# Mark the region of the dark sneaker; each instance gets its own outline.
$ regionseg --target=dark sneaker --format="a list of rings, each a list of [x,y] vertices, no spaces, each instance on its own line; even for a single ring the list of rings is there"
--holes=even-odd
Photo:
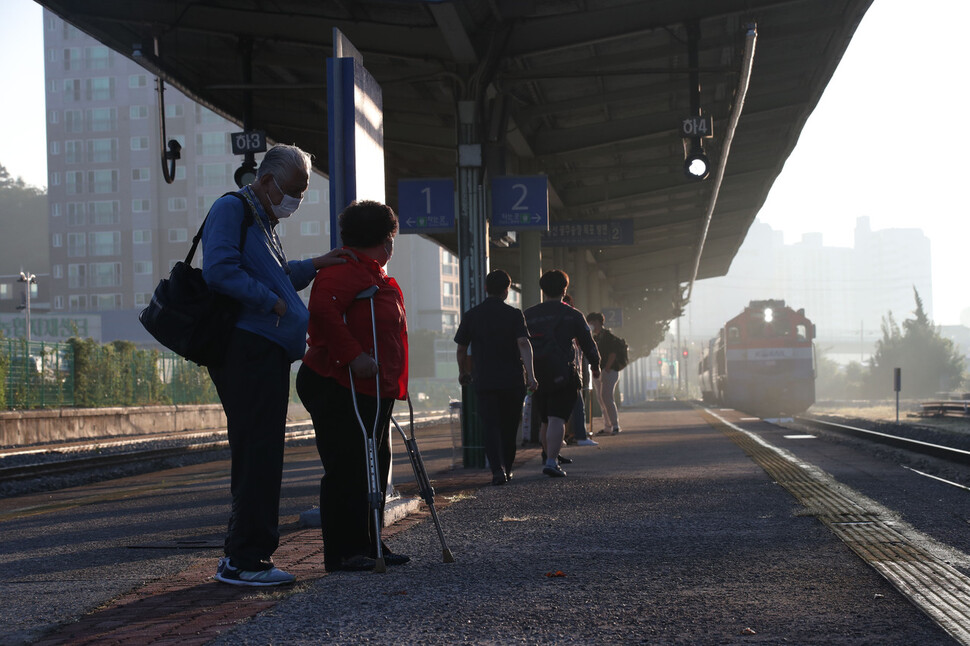
[[[220,561],[214,578],[221,582],[233,585],[261,587],[292,584],[295,580],[294,576],[274,567],[266,570],[252,571],[243,570],[232,567],[228,558],[224,557]]]
[[[409,556],[401,554],[389,552],[385,552],[383,555],[386,566],[393,566],[402,565],[408,563],[411,559]]]
[[[493,486],[504,485],[507,480],[506,476],[504,472],[499,472],[501,473],[496,473],[492,475],[491,483]]]
[[[544,466],[542,471],[545,475],[556,478],[562,477],[566,477],[566,472],[562,468],[557,465],[556,467]]]
[[[573,459],[560,455],[556,457],[559,464],[571,464]]]
[[[356,555],[343,558],[340,562],[333,570],[350,571],[362,571],[373,570],[376,565],[376,559],[368,557],[364,555]]]
[[[621,433],[621,429],[617,426],[618,427],[613,427],[612,431],[612,435],[616,435],[620,433]]]

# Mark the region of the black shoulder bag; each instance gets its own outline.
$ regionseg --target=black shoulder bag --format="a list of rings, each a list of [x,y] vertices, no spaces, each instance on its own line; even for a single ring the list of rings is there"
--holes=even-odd
[[[202,366],[219,365],[225,359],[228,337],[238,318],[242,307],[237,300],[210,290],[203,279],[201,269],[192,267],[191,263],[200,240],[209,214],[207,215],[196,234],[184,262],[180,261],[173,266],[169,278],[160,280],[154,292],[150,303],[139,315],[139,321],[152,336],[163,345],[181,356]],[[250,206],[243,196],[231,191],[222,196],[233,195],[243,202],[246,212],[241,224],[239,248],[242,253],[247,232],[255,217]]]

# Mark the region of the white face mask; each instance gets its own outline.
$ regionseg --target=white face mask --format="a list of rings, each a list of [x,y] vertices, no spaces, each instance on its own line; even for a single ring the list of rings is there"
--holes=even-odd
[[[302,202],[302,198],[295,198],[282,191],[274,176],[272,180],[283,196],[280,203],[272,205],[274,214],[279,219],[283,219],[287,218],[299,208]]]

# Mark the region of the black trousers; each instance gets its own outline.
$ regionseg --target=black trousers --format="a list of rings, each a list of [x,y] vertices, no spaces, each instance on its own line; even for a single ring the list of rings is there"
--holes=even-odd
[[[355,412],[352,392],[331,378],[324,378],[304,364],[297,374],[297,392],[313,421],[317,448],[324,468],[320,489],[320,504],[325,566],[329,569],[339,566],[341,559],[357,555],[376,556],[376,533],[374,525],[374,515],[369,506],[364,436]],[[380,416],[376,438],[378,457],[378,474],[381,490],[381,507],[379,517],[382,525],[391,455],[389,440],[389,425],[394,399],[382,397]],[[361,418],[368,432],[372,431],[377,405],[377,398],[357,393],[357,403]]]
[[[232,504],[225,544],[225,553],[231,560],[233,566],[245,570],[261,570],[273,567],[272,555],[279,545],[278,521],[283,464],[285,427],[289,393],[289,378],[290,362],[281,346],[258,335],[236,328],[230,335],[226,360],[221,366],[208,368],[226,414],[231,456],[231,486]]]
[[[484,427],[486,456],[493,474],[511,473],[516,453],[516,440],[525,394],[525,385],[511,388],[478,390],[478,413]]]

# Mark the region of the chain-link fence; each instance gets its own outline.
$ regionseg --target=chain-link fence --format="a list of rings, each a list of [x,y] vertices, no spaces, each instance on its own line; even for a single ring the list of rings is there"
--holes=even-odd
[[[52,408],[70,406],[85,407],[130,406],[165,404],[215,403],[219,400],[206,370],[172,353],[137,348],[132,342],[120,341],[102,345],[92,340],[71,339],[66,343],[27,342],[22,339],[0,339],[0,409]]]

